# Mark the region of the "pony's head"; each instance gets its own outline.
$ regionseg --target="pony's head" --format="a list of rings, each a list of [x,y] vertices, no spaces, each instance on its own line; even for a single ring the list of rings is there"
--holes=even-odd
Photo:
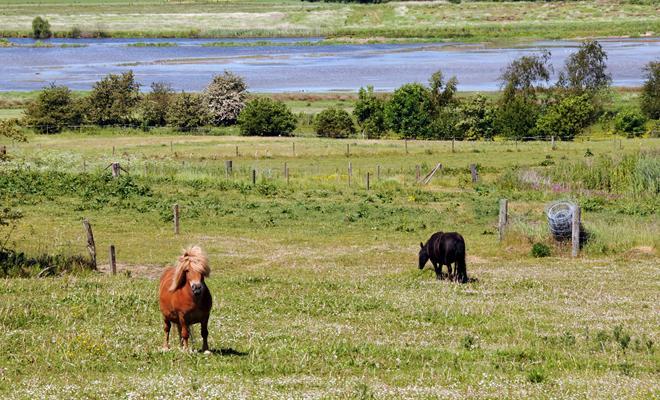
[[[187,283],[190,285],[194,296],[198,296],[202,294],[204,278],[210,276],[210,269],[208,265],[208,257],[199,246],[192,246],[185,250],[179,258],[169,290],[173,292]]]
[[[428,246],[423,243],[420,242],[419,261],[419,269],[423,269],[425,265],[429,259],[428,248]]]

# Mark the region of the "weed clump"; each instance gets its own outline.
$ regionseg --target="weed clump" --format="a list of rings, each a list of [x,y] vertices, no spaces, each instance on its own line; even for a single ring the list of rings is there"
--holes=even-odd
[[[551,255],[551,251],[548,245],[541,243],[536,242],[532,247],[531,251],[531,255],[536,258],[540,258],[547,257]]]

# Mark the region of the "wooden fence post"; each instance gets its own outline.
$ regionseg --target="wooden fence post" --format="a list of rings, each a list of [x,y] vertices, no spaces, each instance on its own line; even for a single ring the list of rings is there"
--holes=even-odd
[[[580,235],[581,213],[581,209],[579,205],[576,205],[573,210],[572,219],[572,257],[577,257],[579,253],[580,247]]]
[[[256,170],[254,167],[252,170],[252,185],[256,185]]]
[[[455,151],[455,139],[456,138],[452,137],[451,150],[452,153],[456,152]]]
[[[415,166],[416,170],[416,181],[419,181],[421,174],[420,164]]]
[[[503,241],[505,228],[508,222],[508,199],[501,199],[500,202],[499,216],[498,231],[499,242]]]
[[[352,164],[353,163],[349,162],[348,167],[348,185],[351,186],[352,170]]]
[[[235,151],[236,157],[239,157],[239,149],[237,144],[235,147]]]
[[[408,154],[408,140],[406,139],[404,139],[405,149],[405,154]]]
[[[297,156],[296,155],[295,146],[295,142],[292,142],[292,149],[293,157]]]
[[[110,249],[109,253],[110,259],[109,257],[112,275],[116,275],[116,260],[115,247],[114,245],[110,245]]]
[[[233,172],[233,161],[231,160],[226,160],[225,163],[226,176],[228,177],[232,176]]]
[[[367,172],[366,177],[366,189],[367,191],[370,190],[370,174],[371,173]]]
[[[552,150],[556,150],[555,138],[554,134],[551,138],[551,148]]]
[[[96,255],[96,248],[91,225],[88,219],[84,218],[83,221],[83,225],[86,232],[87,242],[87,248],[90,254],[91,259],[95,270],[97,266]]]
[[[112,154],[114,157],[115,153],[115,147],[113,144],[112,150]]]
[[[121,168],[119,163],[117,162],[113,162],[112,164],[111,162],[112,177],[115,178],[119,177],[120,175]]]
[[[478,180],[478,174],[477,169],[475,164],[470,164],[470,170],[472,179],[472,183],[476,183]]]
[[[179,210],[179,206],[178,204],[174,204],[173,208],[174,224],[174,233],[178,235],[179,233],[179,226],[180,228],[179,221],[180,215]]]
[[[350,157],[350,145],[351,144],[347,143],[346,148],[346,156],[349,157]]]
[[[381,174],[381,166],[379,165],[377,165],[377,180],[380,180]]]

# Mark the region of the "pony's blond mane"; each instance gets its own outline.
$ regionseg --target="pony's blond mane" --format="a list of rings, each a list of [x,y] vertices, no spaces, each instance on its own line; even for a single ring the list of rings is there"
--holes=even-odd
[[[208,262],[208,258],[205,252],[198,246],[191,246],[183,251],[183,254],[179,257],[178,262],[173,275],[171,284],[168,291],[174,292],[180,285],[184,274],[188,269],[199,273],[206,277],[210,276],[211,271]]]

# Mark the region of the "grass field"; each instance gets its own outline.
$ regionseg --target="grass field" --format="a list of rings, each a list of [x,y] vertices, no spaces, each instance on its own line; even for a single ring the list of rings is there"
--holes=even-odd
[[[660,30],[660,20],[657,5],[650,2],[639,4],[620,0],[548,2],[464,2],[460,4],[451,4],[444,2],[394,2],[376,5],[352,5],[332,3],[310,3],[293,0],[283,1],[193,1],[179,2],[147,1],[87,1],[75,2],[67,0],[35,1],[27,2],[10,0],[4,2],[0,20],[0,36],[28,36],[31,30],[31,21],[37,14],[48,18],[56,35],[65,35],[74,27],[81,29],[86,35],[136,37],[214,37],[237,36],[263,37],[282,36],[325,36],[350,40],[368,40],[372,41],[397,39],[418,40],[425,39],[471,41],[547,39],[585,37],[657,35]]]
[[[56,136],[30,136],[27,144],[9,144],[8,153],[15,158],[0,165],[3,198],[26,215],[12,234],[10,243],[29,253],[85,254],[81,218],[88,217],[93,225],[102,271],[107,271],[107,248],[116,244],[120,274],[85,273],[42,279],[1,279],[0,288],[0,398],[544,398],[654,398],[660,394],[658,343],[659,310],[658,196],[589,190],[556,190],[553,186],[509,185],[514,176],[548,173],[560,165],[585,161],[596,167],[602,156],[622,157],[643,151],[656,159],[660,148],[658,139],[561,142],[554,151],[548,143],[479,142],[457,143],[453,153],[449,142],[414,142],[384,141],[148,135],[135,131],[102,131],[91,134],[67,133]],[[163,265],[173,262],[183,246],[199,242],[210,254],[213,271],[208,283],[216,299],[210,326],[211,355],[158,350],[162,340],[155,281]],[[417,270],[418,243],[437,230],[458,230],[465,236],[468,248],[468,273],[475,281],[464,285],[435,280],[432,270]],[[576,260],[569,257],[569,249],[548,239],[543,211],[549,201],[573,197],[583,205],[583,222],[593,237]],[[497,242],[498,199],[510,199],[509,224],[504,243]],[[106,165],[117,159],[131,172],[119,181],[98,178]],[[424,175],[439,161],[445,167],[426,187],[415,184],[415,164]],[[552,257],[539,259],[529,256],[533,242],[549,244]],[[181,204],[181,235],[172,234],[171,206]],[[470,184],[468,163],[478,163],[480,183]],[[228,158],[234,161],[234,175],[226,179],[223,162]],[[290,169],[289,185],[282,177],[284,162]],[[253,167],[259,172],[256,186],[249,180]],[[352,162],[353,180],[348,186],[347,165]],[[371,190],[365,188],[366,172],[371,173]],[[196,326],[194,348],[201,346]]]

